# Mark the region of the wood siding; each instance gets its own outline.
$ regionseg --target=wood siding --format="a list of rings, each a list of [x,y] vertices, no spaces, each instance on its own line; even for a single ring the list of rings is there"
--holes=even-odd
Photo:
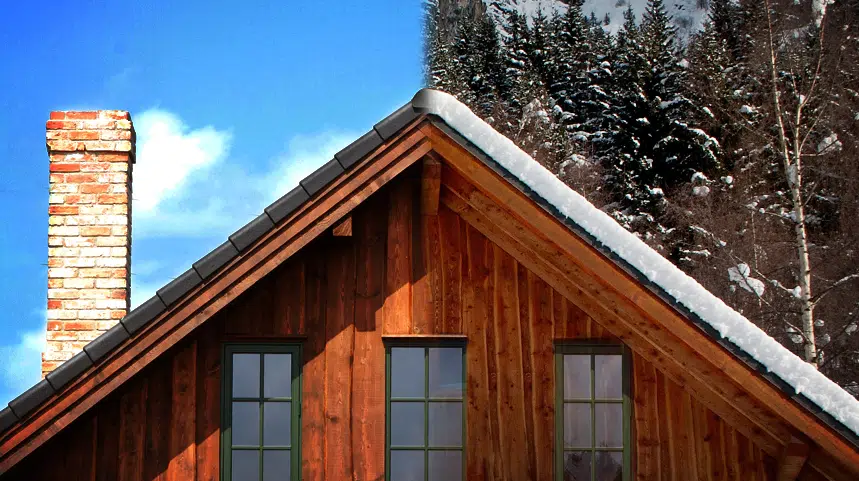
[[[554,425],[554,381],[553,344],[555,340],[613,339],[597,322],[493,243],[442,204],[435,215],[422,215],[419,164],[370,198],[352,214],[352,237],[322,236],[271,273],[181,343],[0,479],[4,480],[218,480],[220,476],[220,389],[222,344],[228,341],[296,340],[303,343],[302,480],[384,480],[385,420],[385,363],[383,335],[456,334],[467,336],[466,480],[553,480]],[[644,359],[633,355],[633,461],[636,480],[772,480],[776,462]]]

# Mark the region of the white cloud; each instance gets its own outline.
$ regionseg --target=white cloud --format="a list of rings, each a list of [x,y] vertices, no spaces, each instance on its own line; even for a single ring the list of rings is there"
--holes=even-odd
[[[135,118],[135,128],[137,135],[137,160],[133,173],[133,187],[134,211],[142,214],[155,213],[160,203],[176,195],[185,184],[189,176],[222,160],[229,150],[231,135],[228,131],[220,131],[210,126],[194,130],[190,130],[177,115],[158,109],[149,109]]]

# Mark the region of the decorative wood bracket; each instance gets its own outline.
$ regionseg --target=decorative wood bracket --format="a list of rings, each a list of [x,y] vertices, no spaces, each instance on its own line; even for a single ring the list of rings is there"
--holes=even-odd
[[[808,457],[810,449],[808,444],[804,441],[796,437],[792,437],[784,448],[779,460],[777,481],[795,481],[803,467]]]

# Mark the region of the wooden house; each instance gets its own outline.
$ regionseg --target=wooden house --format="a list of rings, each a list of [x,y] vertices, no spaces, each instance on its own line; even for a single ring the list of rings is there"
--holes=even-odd
[[[46,377],[0,412],[0,480],[152,481],[156,480],[245,481],[671,480],[844,481],[859,479],[859,402],[722,303],[579,196],[448,95],[423,89],[411,102],[381,122],[143,304],[128,313],[128,198],[134,158],[133,129],[125,111],[55,112],[48,123],[48,148],[51,161],[51,207],[48,348],[43,358]]]

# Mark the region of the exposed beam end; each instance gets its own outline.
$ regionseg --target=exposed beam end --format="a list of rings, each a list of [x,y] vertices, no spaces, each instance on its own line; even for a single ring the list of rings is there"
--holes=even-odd
[[[352,225],[352,216],[348,215],[333,227],[332,231],[333,237],[351,237],[353,232]]]

